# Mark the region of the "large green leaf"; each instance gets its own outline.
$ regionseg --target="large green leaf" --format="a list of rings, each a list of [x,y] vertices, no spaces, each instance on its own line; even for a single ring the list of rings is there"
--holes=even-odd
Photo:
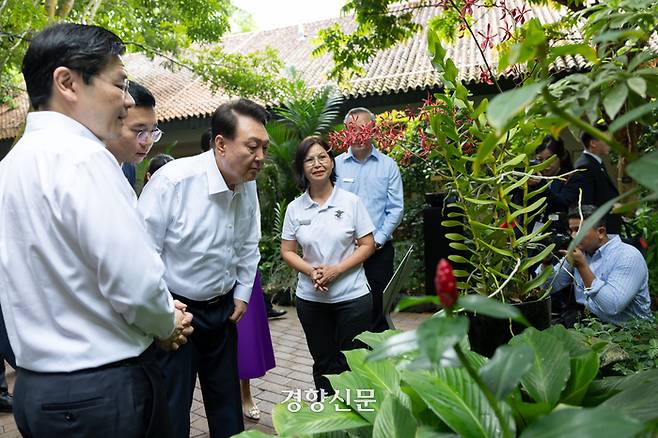
[[[371,384],[364,388],[379,388],[406,400],[401,394],[400,387],[400,376],[393,361],[379,360],[381,361],[368,361],[367,357],[370,352],[364,349],[359,349],[344,352],[349,366],[352,372],[369,380]]]
[[[387,330],[380,333],[369,332],[371,331],[364,332],[358,335],[355,339],[359,340],[368,346],[374,348],[378,346],[393,336],[397,334],[404,333],[400,330]]]
[[[608,399],[601,405],[622,412],[630,417],[643,421],[653,421],[658,419],[658,369],[653,369],[640,372],[621,381],[617,387],[622,389],[622,391]]]
[[[627,166],[626,170],[628,175],[632,177],[636,181],[646,187],[658,192],[658,172],[656,171],[658,168],[658,151],[654,151],[641,157]]]
[[[628,95],[628,86],[624,83],[620,83],[608,92],[603,101],[604,109],[605,107],[606,112],[611,119],[614,119],[617,114],[625,102]]]
[[[570,361],[571,367],[571,373],[565,389],[560,400],[564,403],[572,405],[580,405],[591,383],[598,373],[599,367],[599,357],[596,352],[591,351],[587,354],[575,357],[571,357]]]
[[[311,411],[310,407],[303,405],[300,411],[294,413],[289,410],[287,404],[279,404],[274,407],[272,415],[275,428],[278,434],[296,436],[302,431],[306,434],[322,433],[354,429],[370,425],[367,420],[351,410],[345,411],[338,411],[334,405],[325,401],[323,409],[318,412]],[[346,408],[343,404],[342,408]]]
[[[491,101],[487,109],[487,117],[491,125],[499,132],[503,131],[511,120],[533,102],[542,89],[547,84],[547,80],[513,89],[497,95]]]
[[[658,106],[658,100],[653,102],[649,102],[640,106],[636,107],[629,111],[616,118],[610,125],[608,129],[608,133],[613,133],[617,131],[628,124],[649,114],[653,112]]]
[[[373,436],[385,438],[412,437],[416,434],[416,430],[418,425],[410,410],[400,403],[400,402],[394,395],[388,395],[382,404],[381,408],[378,413],[374,425],[373,432]]]
[[[338,375],[326,375],[330,381],[332,386],[350,407],[352,411],[356,412],[364,418],[371,424],[374,424],[376,415],[388,393],[380,387],[372,383],[368,377],[350,371],[344,372]],[[361,400],[357,397],[363,389],[374,390],[373,397],[369,397],[366,409],[362,409],[362,405]],[[350,396],[348,401],[346,396],[348,392],[349,391]]]
[[[409,296],[403,297],[397,305],[395,309],[396,312],[415,306],[422,304],[429,304],[440,305],[438,297],[434,295],[428,295],[424,296]]]
[[[570,367],[569,354],[557,337],[547,332],[541,332],[533,328],[528,328],[522,334],[515,337],[509,343],[513,345],[526,344],[534,350],[534,364],[521,380],[523,387],[536,402],[545,402],[554,407],[557,403],[570,375]]]
[[[593,409],[565,409],[559,410],[539,419],[533,423],[521,434],[521,438],[543,438],[566,437],[591,438],[612,437],[617,438],[632,437],[644,429],[643,424],[617,411],[604,408],[595,408]]]
[[[504,345],[499,347],[490,361],[483,365],[479,372],[483,380],[497,399],[502,400],[515,388],[525,373],[531,368],[534,357],[534,352],[530,347],[524,344],[517,345]]]
[[[467,318],[463,317],[436,317],[424,321],[417,329],[417,337],[420,348],[427,356],[431,360],[435,363],[439,362],[443,354],[448,348],[452,347],[467,335],[469,322]]]
[[[416,330],[394,335],[378,346],[367,359],[374,361],[384,359],[382,358],[394,357],[409,353],[418,350],[418,342]]]
[[[402,374],[403,380],[411,386],[435,414],[454,431],[461,436],[472,438],[480,437],[485,438],[502,436],[501,426],[493,410],[480,390],[463,368],[443,368],[438,370],[436,375],[407,371]],[[510,427],[514,429],[514,423],[508,406],[503,403],[499,404],[503,408]]]
[[[494,318],[503,319],[511,319],[528,326],[530,325],[520,311],[515,307],[505,303],[479,295],[468,295],[460,296],[457,305],[466,310],[475,313],[489,316]]]
[[[234,437],[241,438],[261,438],[272,437],[272,435],[267,434],[259,430],[255,429],[250,429],[252,430],[245,431],[237,435],[234,435]]]

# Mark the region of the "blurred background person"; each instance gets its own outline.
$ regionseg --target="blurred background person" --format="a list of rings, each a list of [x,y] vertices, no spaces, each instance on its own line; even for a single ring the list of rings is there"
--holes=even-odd
[[[145,174],[144,179],[144,186],[148,182],[156,171],[169,162],[174,160],[173,156],[166,154],[158,154],[149,161],[149,165]]]

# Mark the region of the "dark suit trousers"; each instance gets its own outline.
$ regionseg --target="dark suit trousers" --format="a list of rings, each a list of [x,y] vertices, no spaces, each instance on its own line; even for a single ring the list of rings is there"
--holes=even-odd
[[[356,336],[369,329],[371,317],[371,296],[368,294],[355,299],[336,303],[322,303],[305,300],[298,297],[296,301],[297,313],[305,334],[309,350],[314,361],[313,368],[313,377],[317,390],[323,389],[329,394],[334,394],[332,387],[325,374],[339,374],[349,369],[346,359],[342,351],[365,347],[361,342],[353,340]]]
[[[162,374],[155,360],[155,347],[151,347],[140,356],[139,364],[135,363],[112,367],[102,367],[68,373],[40,373],[18,368],[14,393],[14,416],[19,430],[23,437],[52,438],[110,438],[173,437],[169,421],[165,390]]]
[[[160,351],[158,359],[165,376],[171,421],[177,438],[188,438],[190,433],[190,412],[196,380],[198,374],[211,438],[227,437],[237,434],[244,430],[237,363],[237,334],[236,325],[228,319],[234,308],[232,293],[228,293],[219,303],[207,306],[176,296],[174,297],[186,303],[188,312],[192,313],[194,331],[186,343],[174,352]]]
[[[383,291],[392,277],[394,272],[394,248],[392,242],[390,240],[364,262],[364,269],[371,291],[373,305],[372,312],[372,322],[370,331],[375,332],[382,332],[390,328],[385,318],[383,311]]]

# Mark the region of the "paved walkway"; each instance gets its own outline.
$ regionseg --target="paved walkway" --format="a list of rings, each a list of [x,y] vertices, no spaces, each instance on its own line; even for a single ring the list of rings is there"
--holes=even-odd
[[[271,434],[275,432],[272,423],[271,413],[274,405],[284,400],[286,390],[313,388],[311,370],[312,360],[308,351],[304,334],[294,308],[284,308],[289,312],[284,318],[270,321],[270,327],[276,359],[276,367],[268,372],[263,378],[251,380],[252,394],[262,412],[261,419],[257,424],[245,419],[245,428],[250,429],[258,429]],[[191,416],[191,437],[209,437],[207,422],[205,416],[201,393],[197,382]],[[403,330],[412,330],[431,314],[401,313],[393,316],[396,327]],[[0,414],[0,438],[12,438],[20,436],[11,414]],[[7,378],[11,391],[15,378],[13,370],[7,365]]]

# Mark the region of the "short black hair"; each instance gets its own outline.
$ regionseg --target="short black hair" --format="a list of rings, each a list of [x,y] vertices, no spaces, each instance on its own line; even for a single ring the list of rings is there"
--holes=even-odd
[[[573,166],[569,154],[566,150],[563,140],[559,137],[555,138],[550,135],[546,135],[543,139],[541,144],[535,149],[535,154],[538,154],[547,149],[553,154],[557,156],[560,162],[560,170],[564,172],[573,170]]]
[[[67,67],[80,73],[85,83],[89,84],[92,78],[105,68],[113,58],[122,55],[125,51],[125,45],[117,35],[99,26],[68,23],[62,23],[47,27],[37,34],[32,40],[23,59],[22,70],[31,104],[33,108],[37,109],[51,100],[53,73],[57,67]]]
[[[200,147],[203,152],[208,151],[213,146],[211,145],[212,135],[211,128],[209,128],[202,134],[200,142]]]
[[[251,100],[242,98],[221,104],[215,111],[212,117],[211,124],[211,131],[213,139],[220,135],[225,138],[231,140],[235,138],[237,126],[237,114],[251,118],[265,126],[269,117],[267,110],[262,106]]]
[[[581,135],[581,140],[583,144],[586,149],[589,149],[589,143],[596,138],[587,132],[583,132]],[[608,130],[608,125],[602,122],[598,122],[593,125],[592,126],[600,131],[607,132]]]
[[[320,136],[310,136],[303,139],[299,145],[296,152],[294,162],[294,171],[297,184],[300,190],[304,191],[308,188],[309,183],[304,173],[304,161],[309,150],[312,146],[318,144],[327,152],[332,161],[333,166],[330,178],[331,183],[334,184],[336,180],[335,165],[335,160],[331,152],[331,149],[327,142]]]
[[[155,172],[163,166],[169,162],[174,160],[173,156],[166,154],[162,153],[158,154],[151,159],[148,166],[147,172],[152,177]],[[145,174],[144,179],[144,184],[148,183],[148,176],[149,175]]]
[[[140,84],[134,81],[129,81],[129,86],[128,91],[134,100],[136,107],[147,107],[154,108],[156,105],[155,97],[153,95],[147,88]]]
[[[581,206],[580,211],[577,206],[570,208],[568,212],[568,219],[581,219],[581,211],[583,221],[589,218],[598,208],[597,206],[589,204]],[[607,215],[604,215],[600,220],[596,222],[594,226],[595,228],[602,227],[606,227]]]

